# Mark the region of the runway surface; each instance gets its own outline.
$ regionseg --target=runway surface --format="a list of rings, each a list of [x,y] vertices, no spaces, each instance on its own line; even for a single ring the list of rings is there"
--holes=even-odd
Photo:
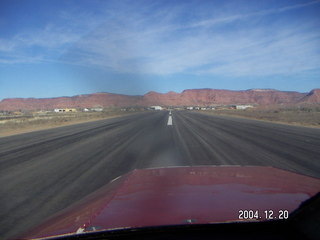
[[[320,177],[320,129],[290,126],[252,120],[222,116],[208,115],[194,112],[180,111],[172,111],[171,115],[166,111],[156,111],[136,114],[119,118],[104,120],[0,138],[0,238],[5,239],[10,238],[42,222],[48,217],[87,195],[117,177],[137,168],[144,168],[174,166],[209,165],[246,165],[271,166],[292,171],[314,177]]]

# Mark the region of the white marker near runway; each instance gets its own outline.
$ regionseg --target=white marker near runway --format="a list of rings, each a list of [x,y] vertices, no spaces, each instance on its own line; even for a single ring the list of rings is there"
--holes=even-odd
[[[173,125],[172,118],[171,114],[168,119],[167,125]]]

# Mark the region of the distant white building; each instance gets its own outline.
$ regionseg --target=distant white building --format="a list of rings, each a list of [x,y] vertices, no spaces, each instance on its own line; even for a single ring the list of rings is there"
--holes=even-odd
[[[254,106],[250,105],[236,105],[236,109],[240,109],[243,110],[248,108],[252,108]]]
[[[91,111],[100,112],[104,111],[103,110],[103,108],[99,107],[94,107],[96,108],[91,108]]]
[[[161,110],[164,109],[160,106],[151,106],[150,109],[157,110]]]
[[[70,112],[74,112],[78,111],[74,108],[63,108],[59,109],[54,109],[54,112],[59,113]]]
[[[187,110],[193,110],[193,108],[194,107],[191,106],[187,107]]]

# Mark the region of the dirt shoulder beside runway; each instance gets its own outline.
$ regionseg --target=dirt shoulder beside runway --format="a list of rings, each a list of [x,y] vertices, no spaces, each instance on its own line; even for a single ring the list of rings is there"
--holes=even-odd
[[[199,112],[209,114],[230,116],[244,118],[252,119],[271,122],[291,125],[300,126],[320,128],[320,105],[313,105],[315,106],[299,107],[276,107],[260,108],[241,110],[232,109],[218,110],[199,111]]]
[[[70,125],[81,123],[113,118],[136,113],[134,112],[111,111],[109,112],[87,112],[65,113],[54,113],[32,114],[25,114],[1,117],[0,118],[0,137],[9,136],[24,133],[53,128]]]

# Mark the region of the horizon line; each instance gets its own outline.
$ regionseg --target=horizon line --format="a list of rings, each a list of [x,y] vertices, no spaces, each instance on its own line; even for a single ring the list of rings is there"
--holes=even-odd
[[[280,90],[272,88],[253,88],[241,90],[222,89],[218,88],[188,88],[190,89],[185,89],[180,92],[172,91],[172,90],[165,92],[159,92],[152,90],[149,91],[143,94],[129,94],[110,92],[103,92],[81,93],[80,94],[65,96],[67,95],[62,96],[50,97],[16,97],[0,98],[0,101],[7,99],[47,99],[60,98],[67,97],[67,98],[80,96],[83,95],[102,94],[112,94],[130,96],[142,96],[146,95],[150,93],[167,94],[171,92],[179,94],[183,93],[184,91],[191,90],[213,90],[230,91],[237,92],[246,91],[263,90],[272,91],[289,92],[308,93],[309,93],[314,90],[320,88],[314,88],[310,90],[307,92],[303,92],[287,90]]]

